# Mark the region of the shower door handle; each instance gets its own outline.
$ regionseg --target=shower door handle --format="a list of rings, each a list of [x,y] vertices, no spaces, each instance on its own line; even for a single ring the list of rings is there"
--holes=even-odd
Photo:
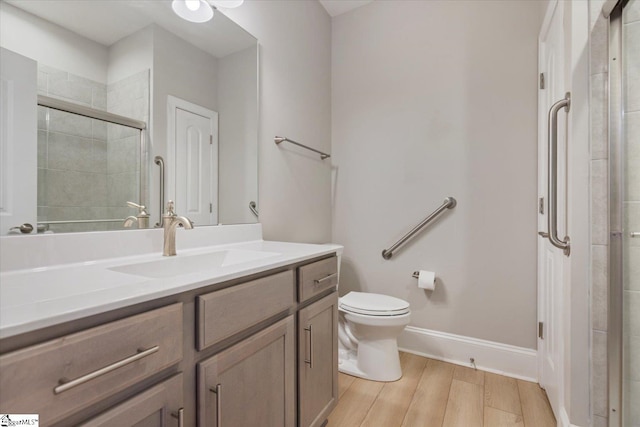
[[[558,113],[563,107],[568,114],[571,103],[570,93],[567,92],[564,99],[558,101],[551,106],[548,116],[548,184],[548,208],[547,219],[548,233],[538,232],[544,238],[548,238],[552,245],[562,250],[566,256],[570,256],[570,240],[568,235],[562,240],[558,238],[557,222],[558,210],[557,204],[558,158],[558,146],[557,142],[558,134]]]

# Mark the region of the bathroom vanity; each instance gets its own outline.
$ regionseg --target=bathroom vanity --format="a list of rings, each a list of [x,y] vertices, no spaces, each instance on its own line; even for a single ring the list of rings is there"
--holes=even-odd
[[[197,426],[321,426],[337,402],[337,246],[255,241],[179,250],[178,257],[163,258],[153,254],[12,271],[2,274],[2,315],[0,327],[0,412],[39,414],[41,426],[86,425]],[[155,229],[143,232],[155,239]],[[42,280],[49,280],[49,287],[42,287]]]
[[[3,132],[0,148],[14,155],[7,160],[18,167],[0,169],[1,179],[17,185],[0,187],[0,200],[13,202],[0,221],[0,384],[0,413],[38,414],[42,426],[98,425],[137,426],[320,426],[337,402],[337,246],[263,242],[260,224],[206,227],[202,225],[255,223],[258,217],[258,40],[217,10],[215,25],[195,25],[176,17],[167,2],[81,2],[65,13],[63,2],[1,2],[0,11],[6,36],[0,48],[2,79],[21,96],[3,98],[2,121],[17,133]],[[164,198],[176,201],[176,212],[187,213],[196,225],[195,231],[177,230],[178,256],[162,257],[162,230],[144,228],[163,225]],[[135,224],[138,230],[120,231]]]

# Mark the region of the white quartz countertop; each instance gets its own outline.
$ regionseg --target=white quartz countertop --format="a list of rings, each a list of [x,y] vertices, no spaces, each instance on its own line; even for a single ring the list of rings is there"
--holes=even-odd
[[[342,246],[291,243],[256,240],[252,241],[179,250],[176,257],[164,257],[158,253],[35,268],[0,273],[0,338],[5,338],[143,302],[169,296],[310,259],[338,251]],[[151,268],[151,274],[162,277],[147,277],[132,273],[139,265],[162,266],[165,261],[174,262],[179,259],[197,264],[193,271],[189,270],[183,274],[169,275],[161,268]],[[230,262],[212,262],[210,267],[203,267],[200,261],[210,254],[214,257],[221,251],[241,255]],[[242,254],[249,254],[249,260],[244,260]],[[157,261],[161,263],[148,264]]]

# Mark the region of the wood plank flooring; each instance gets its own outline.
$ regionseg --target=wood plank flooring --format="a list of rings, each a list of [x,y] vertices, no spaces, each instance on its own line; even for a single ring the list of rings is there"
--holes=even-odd
[[[556,427],[556,422],[544,391],[537,384],[401,352],[403,376],[399,381],[388,383],[373,382],[339,373],[339,403],[329,417],[327,427],[504,427],[508,426],[529,427]]]

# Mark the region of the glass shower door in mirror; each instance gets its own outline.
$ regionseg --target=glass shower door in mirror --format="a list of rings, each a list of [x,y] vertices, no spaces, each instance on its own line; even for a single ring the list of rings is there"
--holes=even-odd
[[[139,203],[141,199],[140,182],[141,130],[55,109],[38,106],[38,134],[37,139],[38,151],[37,166],[38,170],[37,201],[38,224],[43,232],[64,232],[101,231],[123,229],[125,218],[138,215],[138,209],[127,204],[127,202]],[[134,220],[129,226],[140,228]]]

